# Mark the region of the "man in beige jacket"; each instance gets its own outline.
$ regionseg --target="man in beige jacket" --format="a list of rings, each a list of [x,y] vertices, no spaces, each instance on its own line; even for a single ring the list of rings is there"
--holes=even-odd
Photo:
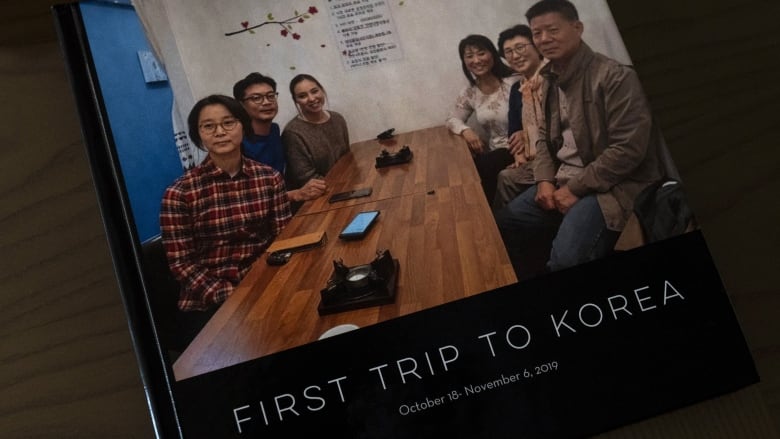
[[[661,177],[656,142],[652,138],[652,117],[636,73],[632,69],[593,51],[582,40],[583,23],[579,21],[576,9],[568,0],[542,0],[530,8],[526,15],[532,30],[534,43],[549,63],[541,72],[548,80],[549,88],[544,106],[545,122],[541,127],[534,168],[536,185],[513,200],[495,216],[519,278],[526,278],[536,274],[532,261],[540,251],[549,252],[546,269],[553,271],[602,257],[610,253],[633,207],[634,198],[644,188]]]

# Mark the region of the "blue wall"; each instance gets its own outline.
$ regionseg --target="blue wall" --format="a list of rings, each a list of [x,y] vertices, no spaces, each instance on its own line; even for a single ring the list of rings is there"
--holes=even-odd
[[[138,16],[132,6],[95,2],[81,2],[80,7],[117,151],[129,196],[133,216],[141,242],[159,233],[159,213],[161,198],[166,187],[183,172],[174,142],[171,118],[172,94],[168,81],[147,84],[144,79],[137,52],[150,49]]]

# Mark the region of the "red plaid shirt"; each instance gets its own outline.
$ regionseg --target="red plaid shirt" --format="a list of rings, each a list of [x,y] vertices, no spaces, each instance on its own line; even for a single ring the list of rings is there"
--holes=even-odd
[[[170,186],[163,196],[160,217],[162,238],[171,271],[182,286],[178,305],[181,310],[204,310],[225,300],[248,271],[253,263],[265,250],[292,217],[283,179],[279,173],[266,165],[244,158],[240,172],[232,178],[207,158],[202,164],[187,172]]]

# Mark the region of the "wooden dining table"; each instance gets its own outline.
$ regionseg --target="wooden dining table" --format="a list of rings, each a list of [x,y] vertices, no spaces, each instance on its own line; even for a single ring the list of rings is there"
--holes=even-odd
[[[371,139],[351,145],[350,152],[341,158],[328,173],[326,180],[328,191],[326,195],[303,204],[295,215],[305,215],[367,202],[461,185],[467,183],[479,183],[480,179],[468,149],[461,137],[453,134],[443,126],[439,126],[399,134],[388,140]],[[408,164],[375,168],[375,159],[384,149],[389,153],[395,153],[405,145],[409,146],[413,154],[413,159]],[[353,199],[332,204],[328,200],[331,195],[356,189],[372,187],[372,193],[369,197]]]
[[[484,194],[467,147],[460,137],[452,135],[443,126],[397,135],[393,144],[371,140],[351,145],[351,152],[340,159],[325,178],[331,193],[363,187],[374,188],[371,196],[330,204],[326,196],[304,204],[277,239],[284,239],[314,232],[325,231],[326,239],[322,246],[294,254],[286,265],[269,267],[263,255],[173,366],[174,376],[180,380],[316,341],[328,329],[345,323],[363,327],[517,282],[516,278]],[[321,294],[333,272],[335,260],[349,267],[370,263],[380,250],[387,250],[399,265],[394,303],[323,315],[318,314]],[[380,213],[376,223],[362,240],[345,241],[338,238],[339,233],[358,212],[377,209]],[[384,168],[374,168],[374,158],[383,149],[394,151],[405,145],[409,145],[415,155],[411,163]]]

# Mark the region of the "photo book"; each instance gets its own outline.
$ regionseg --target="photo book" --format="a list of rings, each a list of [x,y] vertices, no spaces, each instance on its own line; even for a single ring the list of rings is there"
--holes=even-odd
[[[588,262],[544,267],[530,274],[515,260],[507,212],[488,199],[480,154],[508,146],[494,143],[492,125],[482,123],[487,106],[469,109],[459,130],[449,121],[471,89],[480,105],[494,95],[478,90],[484,69],[511,69],[507,58],[538,50],[529,42],[504,51],[499,33],[527,21],[534,0],[443,1],[313,0],[303,3],[260,0],[143,0],[135,1],[86,1],[52,7],[71,81],[98,200],[152,418],[158,437],[303,437],[318,434],[362,438],[564,438],[594,435],[740,390],[760,380],[725,288],[685,196],[685,188],[641,90],[627,85],[637,76],[606,1],[572,1],[579,15],[562,29],[536,21],[532,36],[551,63],[539,68],[557,82],[542,99],[536,161],[569,164],[560,152],[573,145],[583,156],[581,127],[601,142],[576,165],[584,174],[561,178],[551,199],[564,219],[590,199],[615,238],[602,255]],[[264,247],[193,338],[180,338],[177,303],[182,285],[169,270],[170,245],[161,234],[161,203],[168,187],[216,154],[190,137],[187,114],[206,95],[232,95],[236,83],[254,71],[275,79],[275,92],[255,101],[278,104],[274,121],[283,131],[288,121],[305,120],[311,105],[294,87],[297,75],[309,75],[325,93],[324,113],[343,117],[348,127],[349,150],[324,175],[328,193],[296,205],[268,253]],[[571,81],[555,60],[568,41],[581,41],[577,54],[617,68],[600,70],[584,62]],[[639,191],[635,178],[651,160],[658,177]],[[533,81],[512,73],[498,82],[525,84]],[[380,166],[381,158],[401,153],[404,160]],[[233,126],[223,120],[210,128],[226,134]],[[468,43],[485,38],[497,53]],[[330,202],[328,197],[357,190],[361,194]],[[560,231],[550,260],[557,259],[563,237]],[[545,168],[539,164],[532,171],[542,183]],[[545,203],[541,183],[531,189]],[[577,228],[573,235],[588,235],[591,229]],[[519,86],[524,99],[536,92]]]

